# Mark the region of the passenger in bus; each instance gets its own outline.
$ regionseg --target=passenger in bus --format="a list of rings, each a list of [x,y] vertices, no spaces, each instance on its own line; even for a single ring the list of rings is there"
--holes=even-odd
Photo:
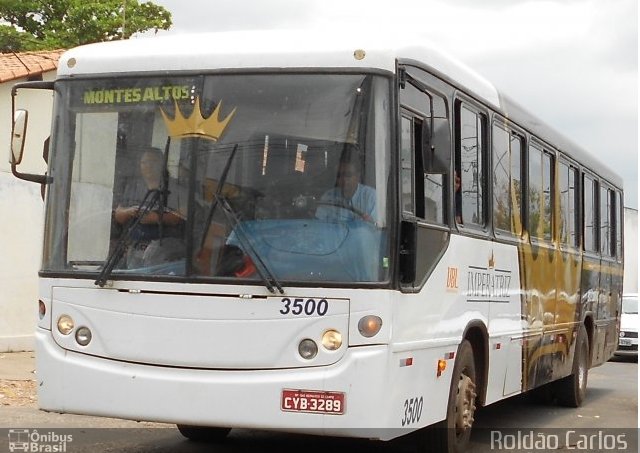
[[[185,218],[178,210],[177,190],[170,190],[164,212],[160,216],[158,203],[142,218],[131,235],[133,245],[127,252],[126,266],[131,268],[179,259],[183,249],[182,241],[178,239],[182,236],[182,228]],[[162,151],[156,148],[148,148],[141,154],[139,162],[139,170],[141,178],[137,178],[130,184],[125,189],[123,198],[114,211],[114,219],[119,224],[125,226],[134,221],[138,215],[144,208],[141,204],[145,201],[150,202],[152,197],[148,191],[161,189],[163,178],[163,167],[164,157]],[[163,243],[153,243],[159,239],[162,233]],[[160,220],[163,224],[160,229]]]
[[[454,172],[454,184],[455,190],[454,194],[455,200],[454,198],[455,210],[455,220],[457,224],[462,224],[462,198],[461,183],[461,179],[459,175],[457,169]]]
[[[352,152],[349,157],[342,160],[339,164],[335,187],[324,193],[320,200],[316,213],[316,218],[323,220],[343,221],[356,220],[363,220],[375,223],[377,219],[376,204],[376,191],[372,188],[360,183],[361,176],[360,163]]]

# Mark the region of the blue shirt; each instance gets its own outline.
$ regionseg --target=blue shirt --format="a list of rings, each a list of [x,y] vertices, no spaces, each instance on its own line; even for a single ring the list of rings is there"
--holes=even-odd
[[[368,220],[374,222],[377,220],[376,200],[376,192],[373,188],[359,183],[353,195],[350,199],[344,197],[340,188],[336,187],[328,191],[322,196],[318,207],[316,211],[316,218],[323,220],[341,221],[360,220]]]

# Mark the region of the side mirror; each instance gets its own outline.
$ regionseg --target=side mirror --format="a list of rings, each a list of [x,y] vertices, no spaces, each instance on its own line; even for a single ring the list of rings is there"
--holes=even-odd
[[[451,143],[449,123],[448,118],[431,118],[424,121],[422,133],[423,141],[423,148],[422,146],[424,168],[426,173],[447,173],[449,168],[451,155]]]
[[[11,139],[11,153],[9,163],[13,165],[19,165],[22,160],[25,142],[28,119],[28,111],[24,110],[16,110],[14,113],[14,118],[12,126]]]

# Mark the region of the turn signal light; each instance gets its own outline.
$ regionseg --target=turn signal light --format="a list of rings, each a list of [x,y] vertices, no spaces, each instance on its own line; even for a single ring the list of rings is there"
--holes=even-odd
[[[437,376],[439,377],[446,369],[447,364],[446,360],[442,359],[440,359],[438,360],[437,369]]]
[[[358,324],[358,328],[361,335],[368,338],[375,336],[380,330],[382,326],[382,320],[380,317],[373,315],[367,315],[360,319]]]

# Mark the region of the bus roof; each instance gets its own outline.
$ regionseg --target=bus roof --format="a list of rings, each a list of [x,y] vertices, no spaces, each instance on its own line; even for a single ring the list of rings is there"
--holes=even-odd
[[[419,62],[435,74],[443,77],[459,89],[483,102],[523,128],[565,153],[618,187],[622,187],[622,179],[585,151],[526,111],[501,93],[489,82],[471,69],[423,39],[416,39],[400,34],[393,35],[356,33],[346,34],[329,31],[321,33],[317,31],[280,31],[268,30],[173,35],[91,44],[72,49],[62,55],[58,68],[58,78],[81,76],[136,73],[164,73],[176,71],[210,71],[234,69],[248,70],[271,69],[298,69],[319,68],[378,70],[394,73],[398,59]]]
[[[86,45],[71,49],[61,57],[58,73],[60,77],[79,75],[137,72],[192,71],[235,69],[324,68],[370,69],[395,72],[397,59],[403,57],[428,62],[430,66],[443,74],[447,74],[494,106],[499,108],[499,99],[495,88],[482,77],[427,42],[420,41],[419,45],[406,45],[417,41],[386,36],[338,35],[334,32],[323,33],[303,31],[243,31],[235,32],[173,35],[151,38],[143,38]],[[358,60],[353,53],[357,50],[364,50],[364,58]],[[72,57],[75,65],[69,68],[68,62]]]

